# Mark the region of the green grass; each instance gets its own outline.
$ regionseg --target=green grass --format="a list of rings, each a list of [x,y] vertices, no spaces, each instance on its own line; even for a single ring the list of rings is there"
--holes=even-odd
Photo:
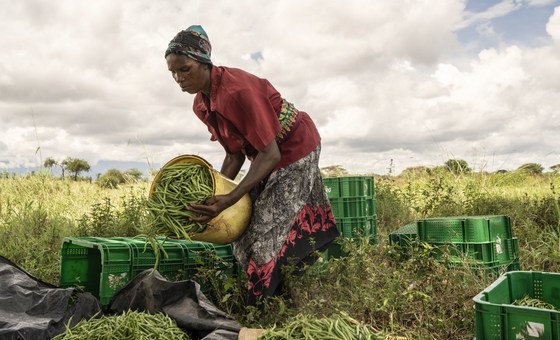
[[[318,318],[344,313],[389,336],[403,336],[409,338],[472,339],[474,331],[474,314],[472,298],[492,282],[492,277],[481,277],[468,270],[450,269],[432,259],[429,248],[418,245],[412,257],[404,258],[387,243],[389,233],[406,224],[425,217],[496,214],[511,216],[513,224],[513,233],[519,240],[522,270],[560,272],[560,188],[560,176],[549,174],[534,176],[519,172],[500,174],[477,173],[456,175],[443,171],[431,171],[394,177],[376,176],[376,195],[379,246],[348,242],[344,245],[351,255],[343,259],[318,263],[307,269],[303,276],[287,281],[285,296],[271,299],[263,310],[244,307],[244,279],[219,277],[210,269],[200,272],[196,279],[212,288],[209,297],[222,309],[246,326],[267,328],[287,322],[298,315],[314,316]],[[0,254],[10,259],[40,279],[54,284],[58,283],[60,245],[64,236],[131,236],[139,234],[145,222],[144,202],[148,191],[148,183],[121,186],[117,189],[103,189],[91,183],[63,180],[41,175],[0,179]]]
[[[67,236],[86,236],[90,235],[107,236],[133,236],[139,233],[135,229],[140,226],[137,213],[148,186],[145,182],[131,186],[124,186],[119,190],[104,189],[85,181],[60,180],[47,175],[40,174],[35,176],[6,178],[0,179],[0,255],[5,256],[40,279],[53,284],[58,284],[60,260],[59,253],[63,238]]]

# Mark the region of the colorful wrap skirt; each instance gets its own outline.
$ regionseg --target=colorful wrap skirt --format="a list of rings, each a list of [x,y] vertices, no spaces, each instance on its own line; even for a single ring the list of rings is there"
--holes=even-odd
[[[282,265],[287,264],[297,265],[311,262],[315,251],[324,249],[327,245],[340,235],[336,227],[330,204],[325,192],[318,164],[320,152],[320,144],[315,150],[305,157],[272,173],[261,188],[251,192],[254,200],[252,217],[249,226],[242,236],[234,244],[234,255],[248,275],[248,305],[255,305],[259,299],[274,295],[282,280]]]

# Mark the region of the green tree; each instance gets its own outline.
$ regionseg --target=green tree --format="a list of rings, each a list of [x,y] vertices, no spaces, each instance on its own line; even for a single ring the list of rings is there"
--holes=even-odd
[[[74,174],[74,180],[77,180],[77,178],[80,172],[89,172],[90,168],[91,168],[88,162],[82,159],[68,157],[64,160],[62,162],[63,165],[66,170]],[[63,178],[64,176],[64,171],[63,173]]]
[[[340,165],[331,165],[333,166],[329,166],[321,168],[320,170],[323,177],[336,177],[345,176],[349,174],[347,170],[343,167]]]
[[[472,171],[468,164],[465,160],[459,159],[448,159],[444,164],[447,169],[452,172],[456,174],[464,173],[468,173]]]
[[[120,170],[112,168],[108,170],[97,179],[96,182],[98,185],[104,188],[114,188],[112,189],[119,187],[117,186],[126,182],[125,176]]]
[[[43,166],[46,168],[48,168],[52,176],[52,168],[53,166],[58,164],[57,161],[50,157],[49,157],[45,159]]]
[[[551,169],[553,173],[558,174],[556,173],[560,173],[560,164],[556,164],[551,166],[550,165],[550,169]]]
[[[400,175],[413,175],[411,176],[427,174],[429,172],[429,168],[425,166],[414,166],[412,167],[408,167],[403,170]]]
[[[516,170],[521,171],[526,172],[526,173],[538,175],[543,173],[544,168],[541,164],[537,163],[526,163],[522,165]]]
[[[143,173],[139,170],[136,168],[133,168],[126,170],[123,175],[127,182],[139,182],[143,177]]]

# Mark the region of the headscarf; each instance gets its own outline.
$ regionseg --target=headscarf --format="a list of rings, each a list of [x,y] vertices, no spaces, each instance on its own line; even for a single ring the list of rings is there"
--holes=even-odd
[[[165,56],[171,53],[184,55],[202,63],[211,64],[211,45],[207,35],[203,28],[199,25],[192,25],[185,30],[180,31],[170,42],[166,51],[165,52]]]

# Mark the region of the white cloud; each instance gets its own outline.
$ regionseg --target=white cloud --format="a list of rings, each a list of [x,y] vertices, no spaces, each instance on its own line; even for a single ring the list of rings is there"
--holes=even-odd
[[[524,0],[524,2],[526,2],[528,6],[532,6],[539,7],[551,5],[558,3],[558,0]]]
[[[555,8],[554,13],[550,18],[546,26],[546,28],[547,32],[557,44],[560,44],[560,6],[559,6]]]
[[[487,20],[542,2],[504,1],[480,14],[465,13],[463,0],[411,1],[300,1],[292,0],[256,4],[250,0],[208,2],[154,1],[116,2],[106,0],[87,3],[66,0],[48,4],[38,1],[12,2],[3,6],[0,21],[4,24],[0,36],[3,52],[0,56],[0,167],[40,164],[40,160],[35,151],[39,144],[42,157],[82,157],[94,163],[100,160],[114,160],[163,162],[180,153],[195,153],[207,158],[218,168],[224,154],[218,143],[210,143],[207,129],[192,113],[192,96],[181,93],[166,69],[163,52],[168,42],[178,31],[192,24],[202,24],[210,36],[215,64],[242,68],[270,80],[282,95],[312,116],[323,136],[322,165],[341,164],[354,171],[386,172],[391,160],[397,172],[407,166],[440,164],[452,156],[483,164],[484,155],[492,155],[492,166],[526,160],[560,163],[553,159],[560,141],[557,135],[560,80],[560,60],[558,47],[530,48],[504,45],[482,51],[474,57],[462,55],[463,49],[455,35],[457,27],[476,23],[487,34],[495,33]],[[547,24],[547,32],[558,42],[559,9]],[[258,53],[263,58],[250,58]]]

